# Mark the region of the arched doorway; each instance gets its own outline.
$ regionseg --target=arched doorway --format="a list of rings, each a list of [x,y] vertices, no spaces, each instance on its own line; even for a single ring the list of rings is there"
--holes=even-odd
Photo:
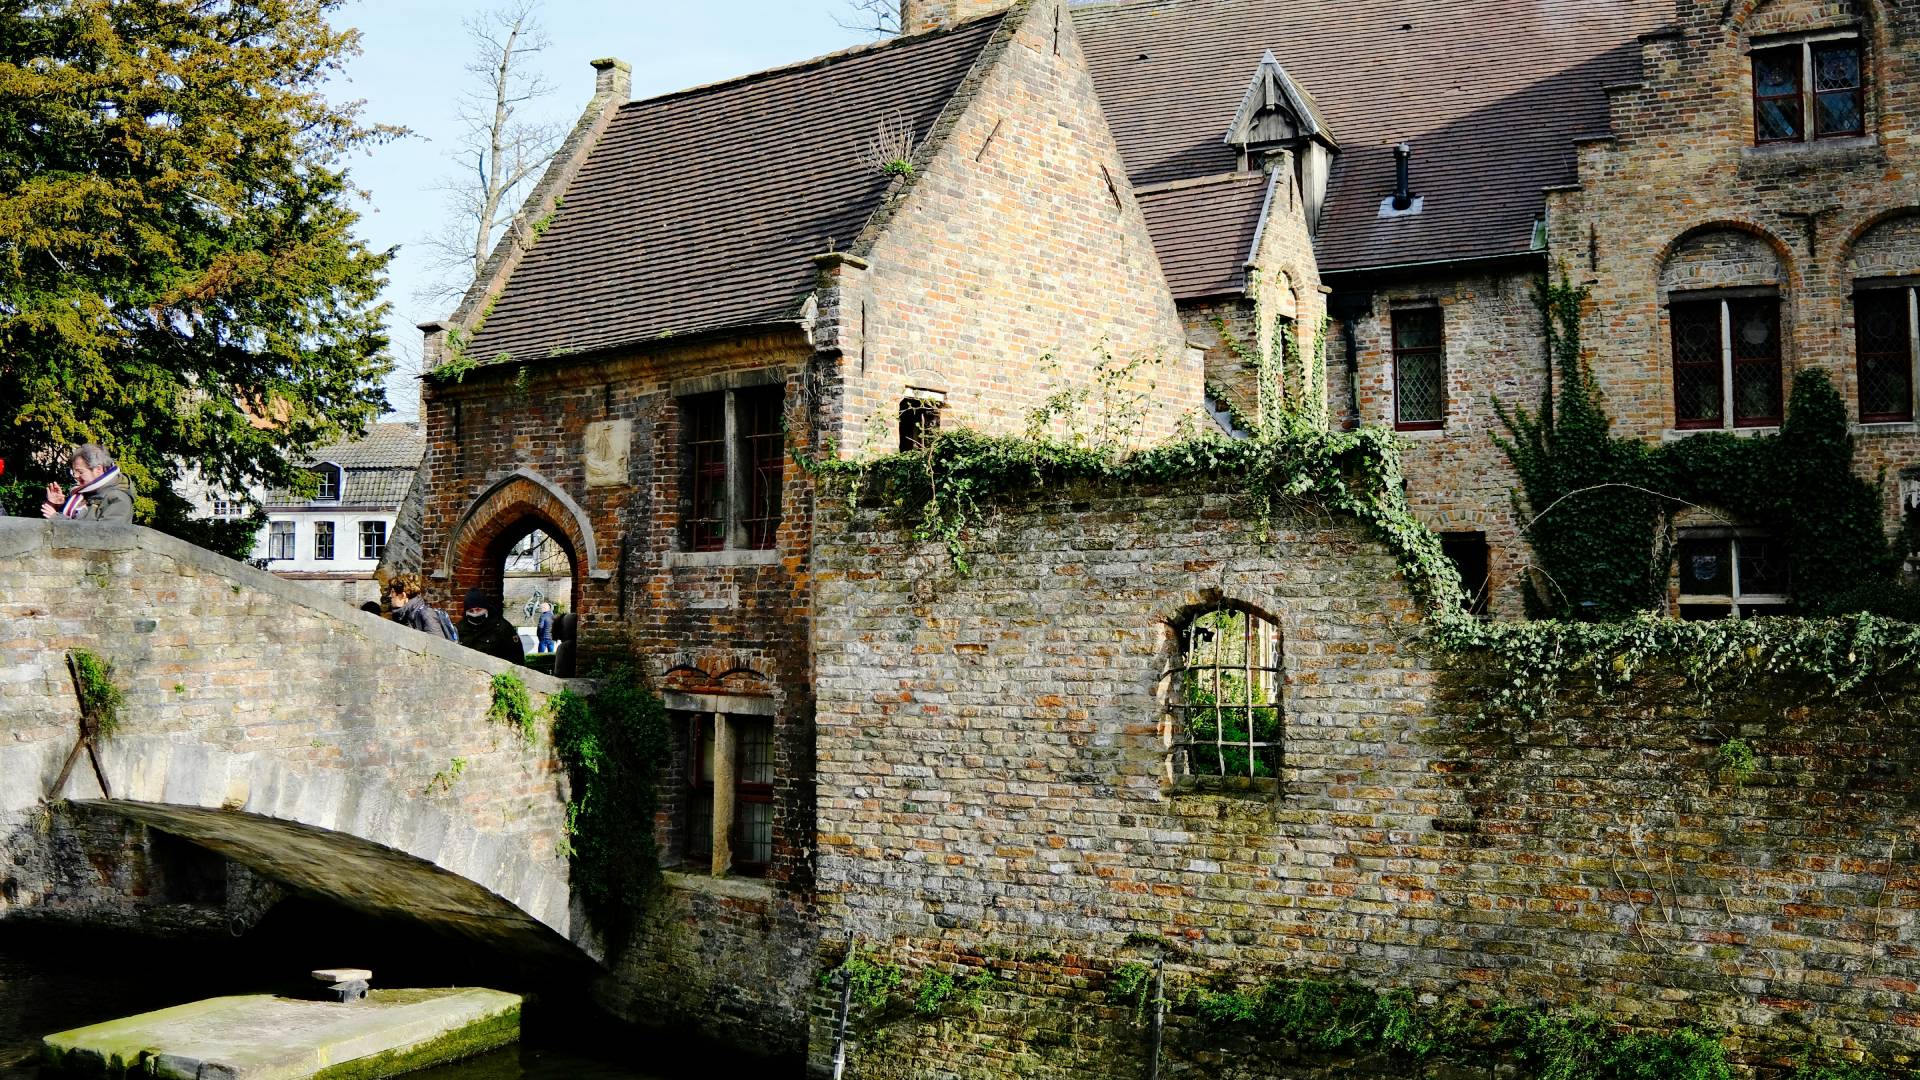
[[[445,599],[449,612],[456,611],[469,590],[477,588],[501,605],[502,613],[517,626],[535,628],[538,603],[553,603],[557,613],[578,615],[591,604],[586,583],[610,576],[599,569],[593,529],[581,508],[566,493],[537,473],[523,469],[504,477],[474,499],[450,534],[443,570],[439,577],[449,585]]]

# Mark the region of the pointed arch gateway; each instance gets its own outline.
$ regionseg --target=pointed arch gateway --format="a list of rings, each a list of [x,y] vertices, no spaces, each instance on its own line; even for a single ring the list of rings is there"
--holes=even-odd
[[[503,595],[505,564],[514,547],[536,530],[545,534],[561,547],[570,564],[572,594],[569,607],[577,612],[584,601],[583,588],[587,581],[608,581],[613,574],[601,566],[596,538],[590,519],[576,501],[561,488],[534,470],[521,468],[498,479],[473,500],[450,532],[440,577],[448,583],[450,600],[456,600],[476,586],[496,597]]]

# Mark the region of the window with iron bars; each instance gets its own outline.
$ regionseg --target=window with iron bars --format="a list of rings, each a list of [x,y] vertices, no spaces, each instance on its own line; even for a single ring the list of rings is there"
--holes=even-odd
[[[1248,782],[1269,781],[1277,791],[1284,763],[1284,677],[1279,626],[1263,615],[1242,606],[1224,605],[1195,615],[1177,628],[1178,652],[1166,682],[1166,731],[1169,776],[1175,783],[1202,778],[1243,778]]]
[[[681,399],[684,549],[699,552],[734,548],[769,549],[775,546],[782,515],[782,489],[785,461],[783,412],[785,387],[777,385],[704,394]]]

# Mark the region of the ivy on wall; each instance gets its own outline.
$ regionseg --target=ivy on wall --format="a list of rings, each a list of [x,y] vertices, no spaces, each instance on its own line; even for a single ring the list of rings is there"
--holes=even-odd
[[[1587,291],[1564,282],[1542,282],[1537,293],[1559,392],[1543,400],[1537,413],[1493,404],[1508,433],[1496,438],[1522,482],[1515,501],[1535,558],[1525,583],[1528,612],[1536,617],[1611,621],[1666,607],[1677,516],[1692,507],[1729,523],[1759,528],[1784,544],[1795,603],[1805,614],[1828,615],[1866,610],[1908,617],[1920,615],[1920,598],[1898,581],[1902,553],[1889,543],[1882,523],[1883,490],[1855,474],[1853,441],[1844,402],[1825,371],[1812,367],[1795,373],[1785,420],[1778,434],[1698,433],[1660,446],[1615,434],[1581,354],[1580,322]]]
[[[572,797],[567,808],[572,884],[611,949],[626,941],[658,876],[658,856],[652,826],[657,805],[657,770],[670,751],[665,707],[631,667],[621,666],[597,670],[594,694],[588,698],[563,689],[549,700],[555,750],[570,775]]]

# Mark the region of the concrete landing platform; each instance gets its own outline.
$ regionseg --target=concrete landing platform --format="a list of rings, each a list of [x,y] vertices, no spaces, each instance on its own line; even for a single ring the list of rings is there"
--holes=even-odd
[[[214,998],[50,1035],[43,1040],[44,1063],[72,1075],[120,1077],[126,1074],[187,1080],[373,1080],[491,1050],[518,1040],[521,997],[486,988],[376,990],[363,1001],[350,1004],[255,995]]]

